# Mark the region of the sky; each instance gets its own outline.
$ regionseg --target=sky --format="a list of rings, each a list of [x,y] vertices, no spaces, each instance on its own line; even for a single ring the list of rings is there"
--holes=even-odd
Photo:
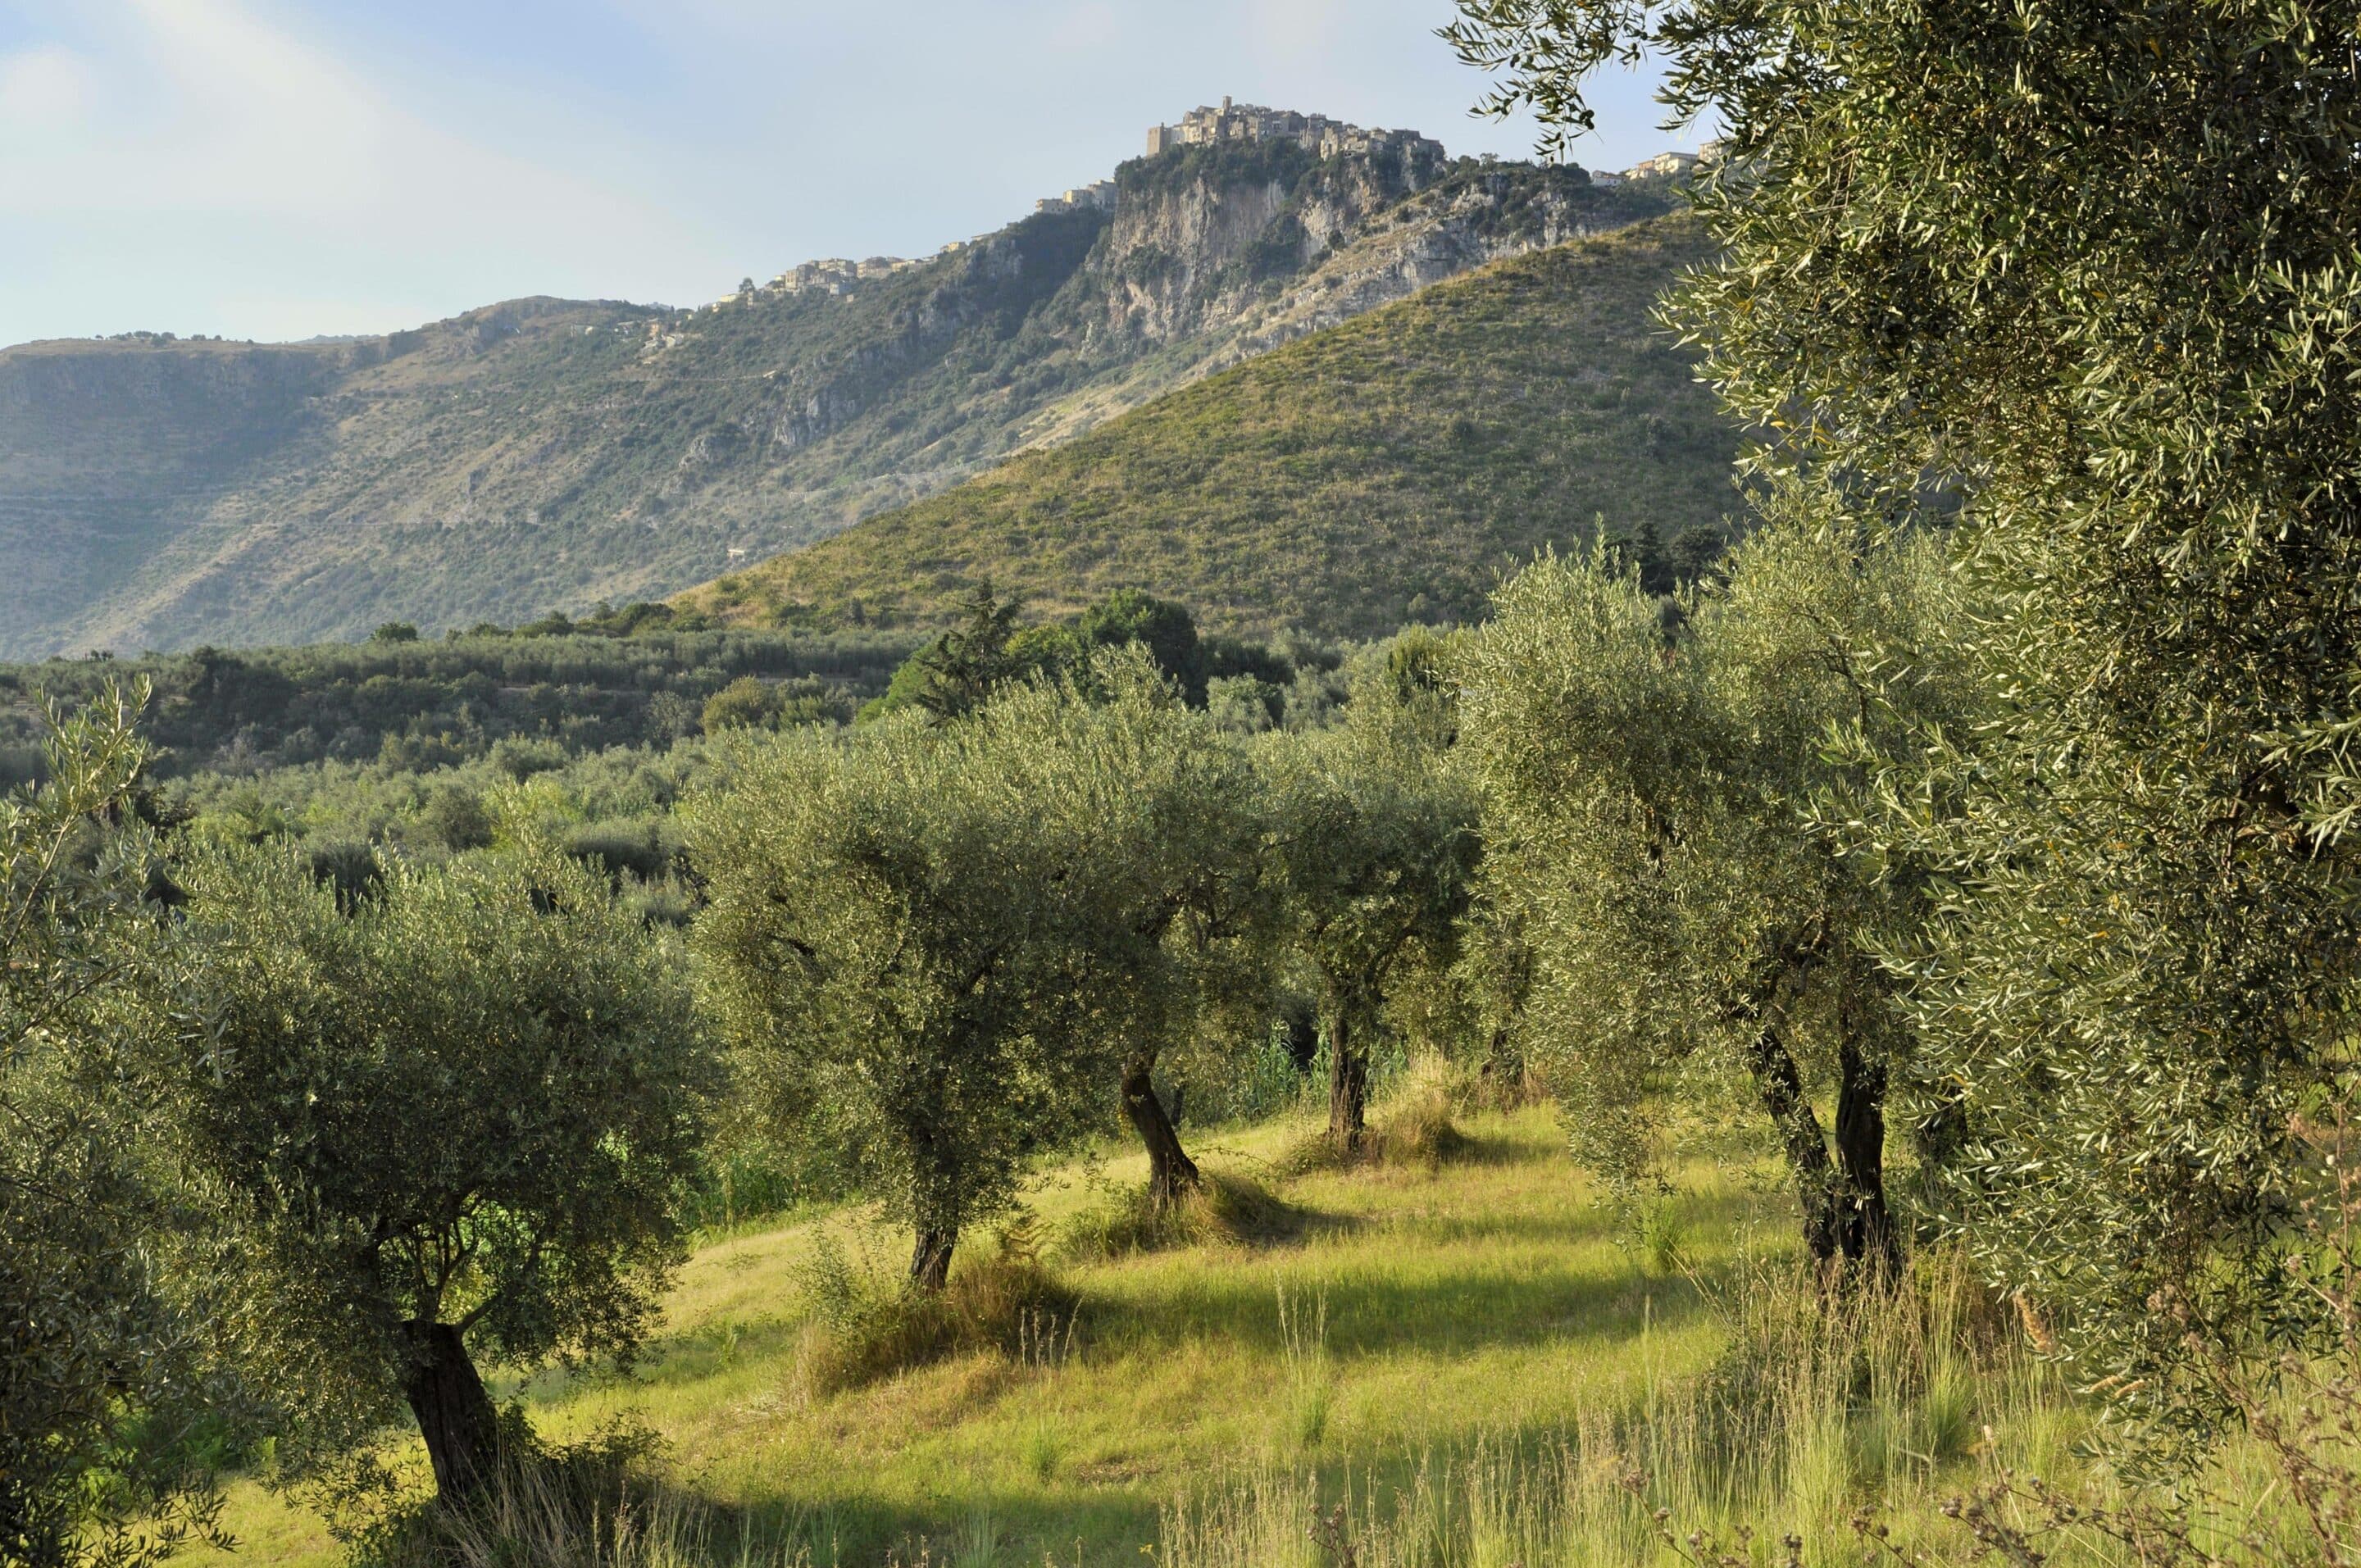
[[[0,0],[0,344],[148,329],[270,341],[397,330],[528,293],[693,305],[816,257],[923,254],[1025,215],[1035,198],[1102,177],[1143,150],[1147,126],[1224,96],[1426,133],[1457,152],[1529,156],[1536,126],[1470,117],[1485,82],[1433,36],[1452,13],[1445,0]],[[1598,83],[1598,130],[1574,156],[1589,168],[1619,168],[1698,137],[1664,130],[1646,72],[1622,72]]]

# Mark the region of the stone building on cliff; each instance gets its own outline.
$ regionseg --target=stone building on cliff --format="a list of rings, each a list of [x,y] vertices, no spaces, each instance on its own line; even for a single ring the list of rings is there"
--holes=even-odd
[[[1151,126],[1147,138],[1147,154],[1152,158],[1180,148],[1238,141],[1292,140],[1321,158],[1389,150],[1442,159],[1443,146],[1413,130],[1367,129],[1324,116],[1238,103],[1225,95],[1219,107],[1202,106],[1182,116],[1179,124]]]

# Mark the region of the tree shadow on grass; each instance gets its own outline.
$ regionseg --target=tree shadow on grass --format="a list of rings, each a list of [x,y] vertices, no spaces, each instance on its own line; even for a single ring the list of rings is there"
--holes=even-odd
[[[1726,1266],[1710,1266],[1689,1278],[1646,1278],[1636,1268],[1584,1266],[1571,1260],[1561,1266],[1534,1267],[1525,1261],[1495,1270],[1388,1274],[1368,1266],[1341,1267],[1327,1278],[1290,1283],[1291,1299],[1316,1294],[1323,1308],[1329,1354],[1351,1356],[1417,1349],[1447,1355],[1541,1345],[1566,1339],[1635,1339],[1646,1329],[1676,1329],[1703,1318],[1710,1310],[1697,1285],[1715,1286],[1727,1273]],[[1277,1358],[1287,1351],[1272,1279],[1199,1276],[1127,1292],[1116,1279],[1085,1306],[1085,1335],[1108,1347],[1149,1348],[1201,1338],[1247,1345]]]

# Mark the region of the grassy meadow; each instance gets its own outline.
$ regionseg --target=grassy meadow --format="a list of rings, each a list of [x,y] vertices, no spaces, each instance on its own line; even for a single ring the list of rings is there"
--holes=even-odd
[[[626,1420],[658,1433],[670,1499],[651,1506],[655,1536],[615,1563],[1107,1563],[1153,1558],[1169,1564],[1676,1563],[1698,1529],[1731,1546],[1741,1525],[1756,1534],[1741,1560],[1785,1563],[1792,1531],[1807,1563],[1872,1562],[1850,1520],[1874,1505],[1901,1540],[1962,1562],[1970,1541],[1939,1507],[2004,1463],[2084,1486],[2096,1484],[2074,1452],[2088,1418],[2025,1348],[2017,1323],[1923,1263],[1907,1302],[1833,1325],[1794,1280],[1789,1203],[1770,1160],[1725,1146],[1687,1160],[1642,1226],[1621,1229],[1566,1159],[1550,1108],[1460,1113],[1466,1146],[1442,1163],[1279,1174],[1310,1124],[1290,1119],[1195,1138],[1208,1171],[1264,1179],[1291,1212],[1266,1238],[1057,1265],[1082,1301],[1077,1323],[1006,1351],[963,1354],[853,1387],[830,1388],[816,1375],[806,1283],[818,1238],[833,1232],[851,1258],[883,1272],[899,1264],[898,1239],[851,1211],[809,1215],[708,1241],[683,1271],[651,1355],[630,1379],[546,1374],[521,1390],[538,1430],[569,1442]],[[248,1481],[235,1488],[228,1518],[241,1552],[197,1561],[334,1564],[342,1552],[314,1515]],[[1045,1248],[1143,1175],[1138,1158],[1114,1151],[1047,1174],[1028,1202]],[[2059,1563],[2119,1559],[2058,1541]]]

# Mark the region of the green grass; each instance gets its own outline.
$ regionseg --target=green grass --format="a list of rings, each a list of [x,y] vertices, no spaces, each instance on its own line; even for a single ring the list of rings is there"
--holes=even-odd
[[[1677,271],[1704,258],[1708,243],[1695,220],[1671,216],[1500,263],[1315,334],[1164,398],[1064,446],[1028,454],[959,488],[682,597],[696,608],[752,624],[942,623],[978,584],[1025,597],[1039,615],[1069,613],[1118,587],[1143,587],[1186,603],[1213,630],[1378,636],[1413,620],[1477,619],[1501,573],[1589,533],[1598,518],[1618,533],[1652,521],[1668,542],[1687,527],[1719,528],[1736,501],[1730,477],[1737,436],[1650,310]]]
[[[622,1416],[662,1433],[670,1484],[725,1509],[712,1537],[837,1561],[1137,1562],[1150,1546],[1169,1563],[1322,1563],[1306,1532],[1342,1503],[1360,1563],[1653,1562],[1646,1508],[1668,1506],[1685,1529],[1747,1519],[1837,1542],[1860,1501],[1890,1497],[1907,1531],[1936,1530],[1935,1497],[1978,1473],[1987,1423],[2004,1453],[2061,1475],[2084,1419],[2037,1367],[2006,1348],[1971,1361],[1914,1318],[1832,1336],[1784,1278],[1790,1212],[1765,1167],[1690,1165],[1642,1239],[1621,1238],[1567,1162],[1550,1112],[1467,1116],[1465,1157],[1438,1167],[1366,1167],[1276,1180],[1272,1168],[1303,1130],[1286,1122],[1199,1142],[1208,1168],[1268,1179],[1306,1217],[1292,1241],[1138,1254],[1068,1271],[1083,1301],[1078,1337],[1047,1354],[971,1354],[839,1393],[815,1389],[799,1276],[822,1225],[885,1268],[897,1241],[848,1213],[734,1235],[701,1250],[683,1273],[652,1357],[631,1382],[538,1378],[525,1393],[545,1435],[577,1439]],[[323,1529],[252,1484],[239,1486],[229,1516],[251,1562],[324,1564],[337,1560]],[[1141,1174],[1137,1158],[1117,1157],[1055,1171],[1032,1193],[1032,1211],[1051,1233]],[[1647,1473],[1645,1508],[1622,1487],[1633,1467]],[[1453,1543],[1448,1557],[1418,1556],[1427,1539]]]

